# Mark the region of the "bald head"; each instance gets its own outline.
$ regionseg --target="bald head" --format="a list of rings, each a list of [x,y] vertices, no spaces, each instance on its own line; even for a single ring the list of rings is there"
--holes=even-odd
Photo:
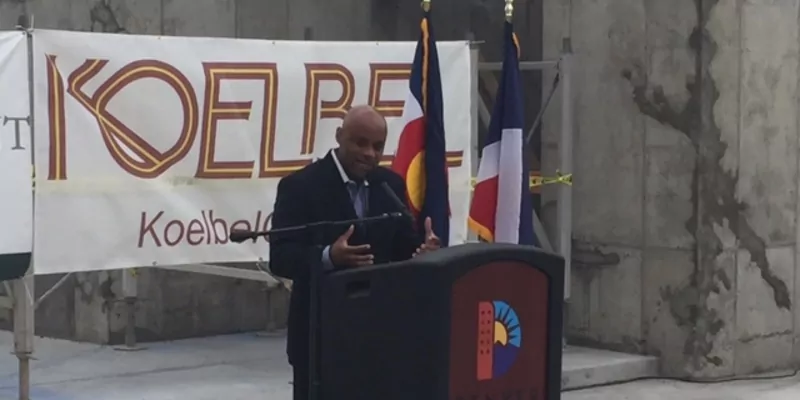
[[[386,119],[372,107],[368,105],[360,105],[351,108],[344,117],[342,125],[342,129],[346,131],[353,129],[354,130],[381,130],[386,131]]]
[[[345,116],[341,127],[337,129],[336,138],[338,145],[337,156],[345,170],[352,179],[360,180],[365,178],[368,173],[377,166],[383,153],[387,132],[387,123],[383,116],[372,107],[367,105],[360,105],[351,108]]]

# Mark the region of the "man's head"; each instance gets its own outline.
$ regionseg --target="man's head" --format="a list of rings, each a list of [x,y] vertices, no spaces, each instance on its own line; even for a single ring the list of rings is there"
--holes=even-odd
[[[387,127],[386,120],[373,108],[366,105],[352,107],[344,118],[342,125],[336,132],[336,140],[339,146],[337,156],[343,167],[352,179],[364,179],[369,172],[377,166],[383,153],[385,143],[387,135]]]

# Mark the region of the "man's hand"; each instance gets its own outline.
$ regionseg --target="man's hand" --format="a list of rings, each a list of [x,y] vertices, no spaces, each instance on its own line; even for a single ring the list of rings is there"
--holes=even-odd
[[[334,265],[351,267],[369,265],[373,264],[373,255],[369,253],[370,247],[368,244],[356,246],[349,246],[348,241],[354,231],[354,226],[351,225],[346,232],[339,237],[330,247],[330,258]]]
[[[423,244],[416,250],[414,256],[439,249],[441,246],[441,242],[432,229],[432,225],[431,218],[427,217],[424,224],[425,230],[425,240]]]

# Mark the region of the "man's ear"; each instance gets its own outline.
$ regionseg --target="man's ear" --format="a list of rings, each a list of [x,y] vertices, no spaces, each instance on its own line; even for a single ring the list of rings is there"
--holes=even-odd
[[[342,129],[341,127],[337,127],[336,130],[335,134],[335,138],[337,143],[340,143],[340,140]]]

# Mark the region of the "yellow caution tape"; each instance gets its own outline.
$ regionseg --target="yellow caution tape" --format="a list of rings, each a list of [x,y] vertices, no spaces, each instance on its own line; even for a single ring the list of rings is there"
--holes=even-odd
[[[572,185],[572,174],[561,174],[561,172],[557,170],[556,172],[556,176],[552,177],[538,177],[541,181],[535,186],[540,186],[550,184],[564,184],[570,186]],[[534,187],[534,177],[531,177],[531,187]]]
[[[562,184],[570,186],[572,185],[572,174],[563,174],[557,170],[555,176],[548,177],[544,177],[534,173],[531,174],[529,184],[530,189],[535,189],[545,185],[556,184]],[[33,185],[35,188],[35,169],[32,167],[32,177]],[[477,178],[472,178],[470,183],[473,189],[477,182]]]
[[[531,174],[529,184],[531,189],[538,188],[545,185],[554,184],[562,184],[570,186],[572,185],[572,174],[563,174],[559,172],[561,171],[556,171],[556,176],[546,177]],[[471,182],[473,189],[477,182],[476,178],[473,178]]]

